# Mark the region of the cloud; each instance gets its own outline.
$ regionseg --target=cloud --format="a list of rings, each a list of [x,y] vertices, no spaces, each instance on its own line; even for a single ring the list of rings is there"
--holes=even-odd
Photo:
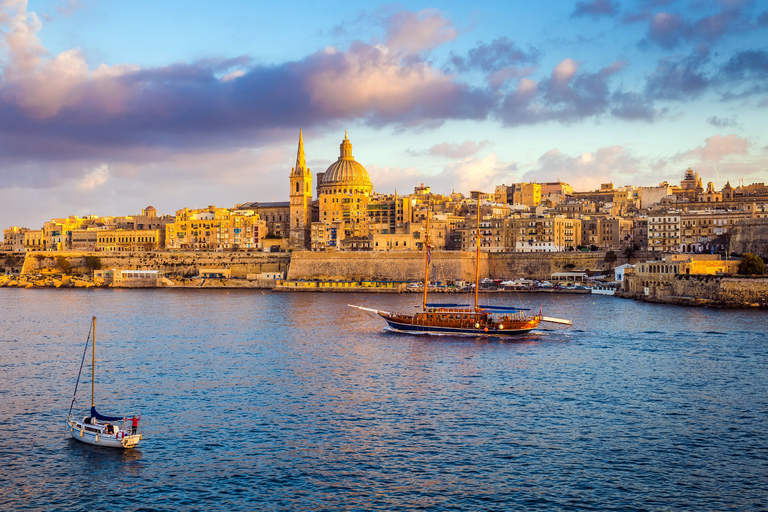
[[[768,52],[764,50],[747,50],[735,53],[722,67],[722,71],[726,76],[728,80],[742,80],[746,78],[764,79],[768,78]]]
[[[27,13],[25,2],[17,2],[0,8],[0,43],[3,53],[0,88],[0,163],[19,165],[27,160],[103,161],[141,154],[151,155],[158,149],[196,153],[205,148],[233,149],[268,143],[276,129],[333,125],[359,119],[371,126],[434,127],[449,119],[486,119],[496,101],[489,92],[456,80],[452,76],[413,56],[413,52],[434,47],[454,37],[455,31],[436,10],[396,13],[389,18],[387,45],[353,41],[347,49],[327,48],[297,60],[274,65],[254,65],[250,58],[210,59],[151,68],[128,65],[89,67],[79,49],[71,49],[51,57],[35,35],[42,25],[34,13]],[[88,166],[78,165],[82,176]]]
[[[632,121],[641,121],[652,122],[667,112],[667,109],[656,110],[651,100],[641,94],[633,92],[626,92],[616,91],[611,95],[610,104],[610,112],[612,116],[621,119]]]
[[[520,79],[516,89],[505,96],[502,103],[499,116],[506,125],[510,126],[530,124],[553,121],[568,123],[606,114],[612,114],[623,118],[648,120],[654,118],[651,105],[638,96],[610,90],[609,80],[624,67],[623,62],[616,62],[595,72],[581,71],[581,64],[568,58],[560,62],[553,70],[549,78],[541,81],[524,78]]]
[[[728,118],[723,118],[715,116],[710,117],[707,119],[707,123],[713,126],[718,127],[734,127],[739,125],[737,115],[733,115]]]
[[[466,158],[448,166],[441,172],[429,180],[434,190],[455,190],[463,192],[474,190],[493,190],[496,185],[507,182],[514,182],[513,173],[517,168],[514,163],[507,163],[499,161],[498,156],[493,152],[482,158]]]
[[[500,37],[488,44],[478,43],[476,47],[469,50],[465,58],[452,52],[449,59],[451,67],[460,72],[464,72],[472,70],[478,70],[488,73],[496,72],[522,64],[536,64],[542,56],[542,51],[533,47],[524,50],[518,47],[515,42],[505,37]]]
[[[578,1],[572,14],[573,17],[580,17],[589,16],[593,17],[608,16],[610,17],[616,14],[618,7],[617,3],[611,0],[593,0],[591,1]]]
[[[109,177],[110,170],[108,165],[101,165],[91,170],[82,178],[77,186],[78,189],[85,190],[92,190],[106,183]]]
[[[711,85],[712,81],[710,77],[706,75],[702,69],[709,61],[709,51],[705,48],[699,48],[689,56],[681,58],[664,58],[659,61],[656,68],[646,83],[646,96],[653,99],[682,100],[690,99],[701,94]]]
[[[652,9],[659,7],[658,3],[641,12],[627,15],[624,21],[628,23],[648,21],[646,36],[640,45],[654,44],[670,50],[685,42],[697,42],[712,44],[727,35],[753,30],[760,25],[759,20],[757,24],[750,22],[749,13],[752,5],[751,1],[725,0],[712,3],[721,7],[714,11],[697,18],[685,16],[675,12],[660,12],[652,13]],[[708,5],[702,2],[699,6],[699,12],[708,10]],[[691,11],[685,10],[686,14]]]
[[[450,21],[444,17],[437,9],[425,9],[416,13],[409,11],[400,11],[393,14],[386,20],[386,46],[392,50],[410,53],[417,53],[435,48],[451,40],[455,39],[457,32]]]
[[[702,161],[718,162],[732,155],[747,155],[749,150],[750,144],[747,140],[734,134],[731,134],[726,136],[718,135],[713,136],[706,139],[704,145],[698,147],[677,156],[676,160],[687,160],[696,159]]]
[[[441,143],[433,146],[425,151],[409,151],[409,153],[415,156],[420,156],[425,155],[443,157],[454,159],[462,159],[470,157],[474,155],[485,148],[490,145],[490,140],[485,140],[478,142],[467,140],[461,143]]]
[[[55,6],[56,13],[63,16],[71,16],[75,12],[80,9],[84,5],[82,0],[66,0],[63,5],[59,5]]]
[[[640,161],[622,146],[617,145],[600,148],[591,152],[585,152],[575,156],[562,153],[559,149],[554,148],[546,152],[539,158],[536,166],[522,175],[521,181],[534,181],[543,182],[561,180],[571,185],[577,190],[593,190],[598,188],[601,183],[611,182],[617,185],[624,184],[624,179],[628,182],[636,182],[637,175],[640,174]]]

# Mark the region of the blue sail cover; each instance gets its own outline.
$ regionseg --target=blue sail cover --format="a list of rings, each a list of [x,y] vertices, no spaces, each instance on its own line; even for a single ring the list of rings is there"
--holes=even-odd
[[[99,414],[96,410],[95,406],[91,406],[90,413],[91,417],[95,418],[102,421],[121,421],[125,418],[121,417],[107,416]]]
[[[478,305],[478,310],[484,309],[488,310],[513,312],[514,311],[528,311],[528,308],[520,308],[509,306]],[[428,307],[447,308],[463,308],[468,309],[472,306],[465,304],[455,304],[433,303],[429,303],[425,305]]]

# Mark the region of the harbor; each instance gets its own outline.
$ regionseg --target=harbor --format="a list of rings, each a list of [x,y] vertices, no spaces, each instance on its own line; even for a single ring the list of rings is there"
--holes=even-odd
[[[507,509],[511,499],[534,510],[578,508],[675,509],[748,509],[765,503],[766,471],[759,454],[768,451],[763,429],[768,417],[763,402],[768,390],[764,328],[768,319],[766,311],[697,309],[581,295],[533,293],[521,295],[522,306],[575,320],[572,328],[536,331],[513,340],[399,335],[386,331],[381,321],[346,306],[357,293],[298,294],[212,289],[203,294],[187,289],[164,294],[149,289],[77,290],[38,289],[31,293],[1,288],[0,349],[4,356],[3,402],[7,420],[0,423],[0,444],[7,476],[0,506],[7,510],[47,509],[51,503],[89,503],[92,509],[107,509],[119,500],[127,508],[167,509],[180,504],[199,510],[214,503],[234,509],[302,509],[313,503],[324,509],[368,509],[449,508],[458,500],[468,509]],[[126,452],[82,445],[61,427],[68,409],[86,334],[83,327],[93,313],[100,319],[97,406],[126,414],[141,413],[142,444]],[[400,311],[418,304],[421,298],[411,294],[366,294],[371,308]],[[199,433],[199,442],[189,443],[184,431]],[[90,381],[83,401],[90,407]],[[93,488],[110,488],[110,493],[94,494]],[[503,305],[503,294],[492,295]]]

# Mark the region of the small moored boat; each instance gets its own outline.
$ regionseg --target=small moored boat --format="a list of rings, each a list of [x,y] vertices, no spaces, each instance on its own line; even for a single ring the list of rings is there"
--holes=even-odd
[[[120,416],[109,416],[101,414],[95,408],[95,325],[96,317],[93,317],[91,329],[87,339],[75,388],[74,394],[66,420],[67,428],[74,439],[78,441],[93,445],[117,448],[128,449],[135,448],[143,437],[133,425],[138,423],[134,420],[130,429],[124,428],[126,421],[132,421]],[[89,414],[82,417],[73,415],[72,410],[76,401],[77,390],[89,342],[92,342],[92,374],[91,405]]]

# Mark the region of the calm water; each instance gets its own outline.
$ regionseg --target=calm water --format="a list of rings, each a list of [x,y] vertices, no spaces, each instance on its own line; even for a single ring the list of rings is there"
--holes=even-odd
[[[572,318],[575,328],[545,330],[511,341],[478,338],[416,337],[384,332],[384,322],[346,307],[349,302],[387,309],[410,309],[419,302],[415,295],[275,294],[247,291],[183,290],[0,290],[0,510],[244,510],[358,510],[383,509],[476,510],[759,510],[768,508],[768,313],[757,311],[694,309],[647,304],[607,297],[524,295],[520,300],[550,316]],[[139,449],[125,452],[87,446],[68,438],[64,424],[91,316],[97,315],[97,404],[103,414],[141,413],[145,438]],[[90,374],[86,365],[79,399],[87,406]]]

